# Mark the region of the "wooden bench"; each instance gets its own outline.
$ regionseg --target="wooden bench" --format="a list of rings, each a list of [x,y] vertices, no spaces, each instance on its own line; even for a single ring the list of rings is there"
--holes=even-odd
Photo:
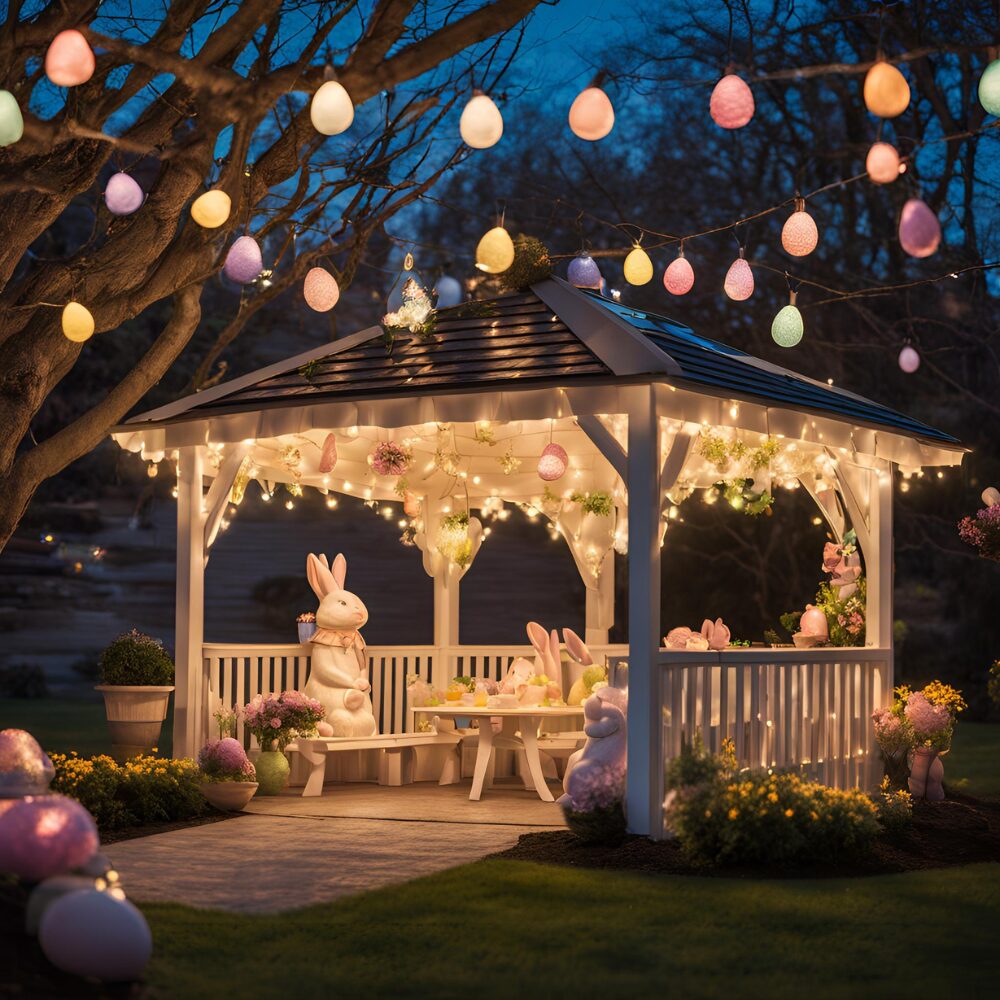
[[[379,765],[379,784],[396,786],[412,783],[416,746],[450,746],[439,780],[440,785],[450,784],[460,780],[460,762],[457,749],[463,735],[454,731],[435,731],[377,735],[366,737],[323,737],[301,738],[289,744],[286,749],[300,753],[310,766],[310,772],[303,791],[303,796],[318,796],[322,794],[328,754],[341,751],[382,750]]]

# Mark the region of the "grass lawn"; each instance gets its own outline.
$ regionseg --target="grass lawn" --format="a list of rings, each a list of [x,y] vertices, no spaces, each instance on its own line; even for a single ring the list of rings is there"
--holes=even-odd
[[[1000,967],[995,941],[1000,864],[857,879],[772,881],[648,876],[547,866],[515,861],[489,861],[461,867],[395,887],[278,916],[237,916],[167,904],[143,905],[157,943],[148,975],[154,997],[217,998],[226,983],[260,998],[319,997],[693,997],[967,997],[993,995]]]
[[[1000,798],[1000,724],[962,721],[956,726],[952,749],[943,759],[945,770],[945,782],[949,788],[974,796],[993,799]]]

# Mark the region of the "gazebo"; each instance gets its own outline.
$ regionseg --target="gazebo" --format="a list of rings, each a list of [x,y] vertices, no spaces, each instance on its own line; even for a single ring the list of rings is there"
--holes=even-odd
[[[309,488],[395,506],[434,583],[434,644],[368,648],[375,716],[385,733],[411,727],[404,677],[415,672],[436,685],[458,675],[500,678],[512,657],[532,654],[529,646],[470,647],[458,644],[459,593],[491,520],[517,505],[566,540],[586,588],[586,641],[628,691],[628,817],[632,832],[661,835],[664,764],[698,730],[710,748],[731,737],[740,760],[752,766],[796,767],[835,786],[876,784],[877,758],[869,721],[872,710],[892,698],[892,473],[960,464],[965,450],[954,438],[872,401],[708,340],[681,324],[551,278],[521,293],[440,310],[417,330],[388,333],[379,325],[132,418],[113,432],[119,444],[153,462],[176,459],[178,499],[175,754],[193,754],[209,732],[210,712],[221,701],[305,685],[310,647],[207,644],[203,627],[204,569],[221,521],[251,483],[279,503]],[[713,650],[662,648],[660,555],[672,509],[693,492],[721,482],[733,489],[733,501],[767,503],[777,486],[807,490],[837,540],[854,530],[867,579],[865,646],[802,649],[740,648]],[[614,620],[614,558],[628,552],[628,643],[611,647],[607,633]]]

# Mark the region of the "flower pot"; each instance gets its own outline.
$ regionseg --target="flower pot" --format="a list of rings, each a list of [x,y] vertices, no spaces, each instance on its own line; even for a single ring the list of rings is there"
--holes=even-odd
[[[221,811],[242,811],[258,789],[258,782],[244,781],[215,781],[204,783],[201,787],[202,793],[211,805]]]
[[[944,769],[938,751],[927,747],[917,747],[912,754],[908,784],[911,794],[916,798],[924,798],[929,801],[940,801],[944,799],[943,778]]]
[[[317,629],[316,622],[297,622],[298,639],[300,644],[304,644],[310,641]]]
[[[173,686],[96,685],[94,689],[103,693],[109,730],[112,743],[112,756],[121,762],[137,755],[150,752],[158,743]]]
[[[277,795],[284,789],[289,780],[290,766],[288,759],[282,751],[268,750],[261,752],[254,762],[259,786],[259,795]]]

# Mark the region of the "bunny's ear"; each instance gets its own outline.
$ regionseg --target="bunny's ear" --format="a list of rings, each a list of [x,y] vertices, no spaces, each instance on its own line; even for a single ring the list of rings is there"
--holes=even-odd
[[[561,655],[559,635],[557,630],[553,629],[549,636],[549,653],[550,665],[554,670],[558,670],[561,660]]]
[[[344,590],[346,577],[347,567],[346,559],[342,554],[338,554],[333,561],[332,570],[332,577],[336,584],[338,590]]]
[[[532,621],[527,623],[526,629],[529,640],[535,649],[540,655],[544,656],[546,652],[548,637],[546,630],[537,622]]]
[[[565,644],[570,654],[575,661],[583,665],[590,665],[594,662],[588,648],[581,638],[572,630],[568,628],[564,628],[563,633]]]
[[[310,553],[307,558],[307,579],[314,593],[321,602],[328,592],[334,590],[334,581],[329,569],[326,564],[325,557],[318,557]]]

